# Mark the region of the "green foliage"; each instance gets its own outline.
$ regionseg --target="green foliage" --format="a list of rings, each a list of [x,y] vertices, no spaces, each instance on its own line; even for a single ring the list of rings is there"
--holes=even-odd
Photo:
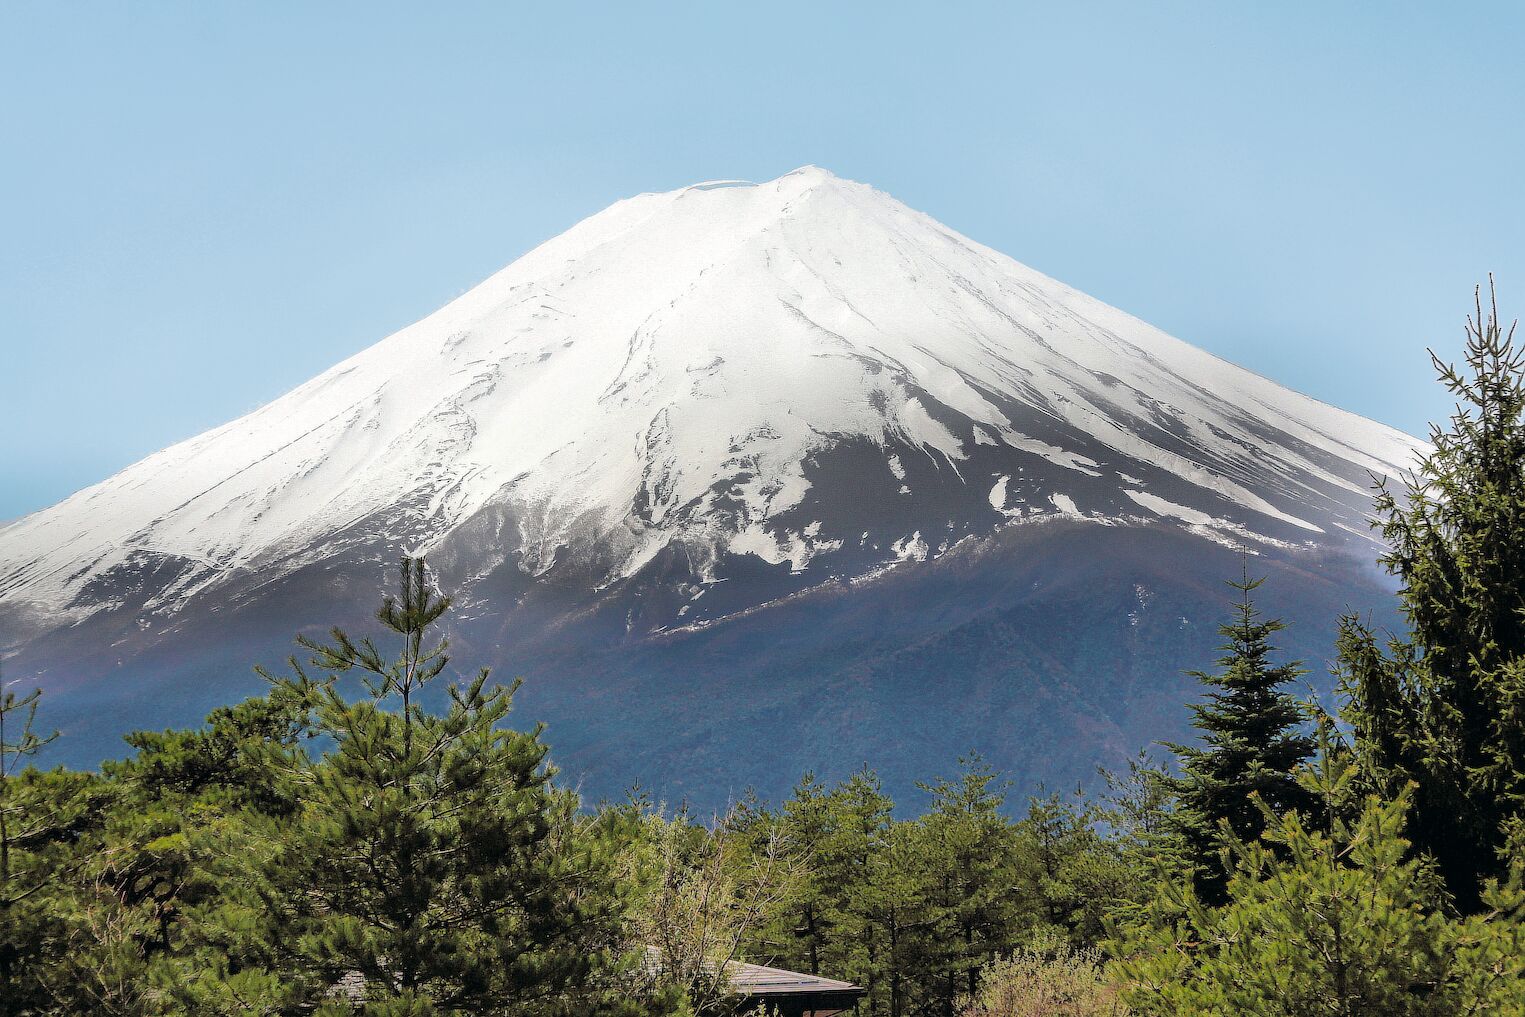
[[[539,732],[506,727],[513,689],[490,684],[487,673],[448,686],[444,710],[425,710],[416,694],[446,670],[447,646],[426,636],[449,604],[429,591],[420,563],[405,563],[401,593],[377,614],[402,645],[394,661],[384,661],[373,643],[336,632],[330,645],[304,640],[319,678],[297,665],[263,697],[214,712],[199,731],[139,732],[128,739],[136,755],[105,767],[101,777],[15,768],[40,743],[29,724],[36,697],[4,699],[9,733],[0,784],[6,920],[0,927],[8,967],[0,1011],[8,1014],[653,1014],[678,1012],[680,997],[641,981],[632,919],[639,887],[625,885],[626,861],[639,835],[626,815],[584,813],[575,795],[555,789]],[[349,672],[366,676],[354,700],[338,687]]]
[[[1145,885],[1128,860],[1127,842],[1105,832],[1114,829],[1114,814],[1108,809],[1085,800],[1078,791],[1070,797],[1055,795],[1031,799],[1026,817],[1016,825],[1016,888],[1032,931],[1023,933],[1041,941],[1058,938],[1079,947],[1093,945],[1103,937],[1105,917],[1116,907],[1139,896]]]
[[[959,1017],[1125,1017],[1129,1012],[1117,987],[1111,983],[1102,968],[1102,955],[1097,949],[1078,949],[1057,940],[1048,940],[991,963],[981,973],[977,991],[960,1002]]]
[[[979,989],[979,973],[987,964],[1036,940],[1092,944],[1110,907],[1142,889],[1143,881],[1132,877],[1117,843],[1104,835],[1108,814],[1093,804],[1059,794],[1031,801],[1024,817],[1015,820],[1005,809],[1004,780],[977,755],[961,760],[958,774],[924,783],[929,807],[916,819],[898,819],[872,771],[861,771],[830,787],[807,775],[776,814],[753,804],[750,821],[755,827],[781,830],[787,849],[796,853],[801,873],[796,892],[782,901],[778,915],[748,942],[751,958],[856,982],[868,991],[858,1010],[866,1015],[954,1014],[962,998]]]
[[[875,775],[865,769],[829,790],[807,774],[784,807],[780,821],[784,841],[795,849],[806,873],[788,911],[761,948],[774,944],[779,963],[815,974],[826,973],[864,983],[874,998],[893,990],[882,984],[883,955],[892,947],[879,919],[884,909],[886,887],[880,883],[893,807]]]
[[[430,713],[415,697],[448,666],[447,644],[427,642],[428,629],[449,607],[427,587],[421,562],[404,562],[400,597],[386,600],[377,619],[402,642],[396,659],[388,664],[371,640],[357,642],[335,629],[332,644],[303,640],[326,679],[314,680],[298,665],[291,677],[272,679],[279,695],[312,705],[311,731],[332,748],[316,763],[300,744],[278,753],[273,765],[292,789],[298,808],[268,851],[258,892],[269,928],[259,951],[239,960],[256,969],[298,973],[312,1003],[342,990],[363,1001],[359,1013],[594,1013],[616,1005],[597,988],[600,978],[618,971],[624,948],[613,845],[577,819],[574,800],[554,792],[539,729],[523,732],[505,727],[514,688],[491,684],[488,672],[448,685],[447,709]],[[365,695],[353,702],[339,690],[336,678],[360,672]]]
[[[645,948],[652,985],[677,990],[693,1014],[703,1017],[733,1013],[739,1004],[730,975],[749,938],[775,918],[798,890],[799,867],[786,851],[776,824],[758,822],[759,816],[739,809],[707,827],[694,823],[684,809],[668,820],[648,809],[638,856],[643,862],[631,876],[643,889],[636,909],[636,937]]]
[[[1467,318],[1465,365],[1459,369],[1431,355],[1440,378],[1458,401],[1448,425],[1432,428],[1433,448],[1396,493],[1383,482],[1377,504],[1381,530],[1392,549],[1381,561],[1401,582],[1400,597],[1410,632],[1385,641],[1357,618],[1344,620],[1339,650],[1342,678],[1351,701],[1347,712],[1374,784],[1389,792],[1411,781],[1415,786],[1412,833],[1417,848],[1433,855],[1452,895],[1465,910],[1478,910],[1482,883],[1505,872],[1505,828],[1525,807],[1525,571],[1525,358],[1501,324],[1494,299],[1485,318],[1479,290],[1474,317]]]
[[[10,886],[36,886],[20,916],[8,1014],[687,1014],[706,1017],[740,1012],[726,973],[734,959],[780,964],[862,983],[862,1015],[1122,1014],[1121,991],[1140,1013],[1511,1013],[1519,1010],[1521,873],[1485,890],[1485,914],[1451,916],[1435,868],[1402,837],[1408,791],[1389,800],[1367,794],[1348,753],[1327,744],[1320,769],[1302,771],[1303,812],[1261,806],[1262,840],[1221,827],[1230,867],[1221,907],[1195,892],[1168,776],[1142,758],[1116,779],[1109,803],[1058,794],[1031,799],[1020,818],[1007,813],[1002,778],[976,756],[922,787],[929,797],[921,816],[901,820],[869,769],[828,787],[808,775],[778,811],[750,799],[708,826],[652,808],[643,798],[590,811],[555,785],[538,732],[506,727],[513,689],[490,685],[486,674],[450,685],[444,710],[426,710],[414,693],[445,670],[446,646],[421,638],[438,605],[414,570],[402,598],[380,616],[402,639],[398,658],[387,662],[370,642],[307,643],[318,678],[296,664],[264,697],[214,712],[201,730],[133,735],[135,755],[92,776],[10,769],[3,790],[7,816],[46,817],[47,836],[12,839]],[[1110,919],[1119,962],[1103,973],[1094,949]],[[343,695],[339,681],[355,669],[368,677],[357,700]]]
[[[57,770],[44,772],[31,765],[31,759],[57,735],[40,735],[35,725],[40,689],[18,697],[0,682],[0,1015],[25,1014],[46,1002],[54,975],[50,961],[65,950],[72,931],[68,920],[70,887],[64,879],[78,864],[73,846],[88,833],[94,819],[92,795],[94,782],[86,775]]]
[[[1107,785],[1098,813],[1107,837],[1117,853],[1119,867],[1133,879],[1160,867],[1185,870],[1180,824],[1175,819],[1177,778],[1152,757],[1148,750],[1141,750],[1122,771],[1098,770]]]
[[[1174,821],[1193,866],[1198,892],[1212,902],[1222,901],[1225,874],[1220,861],[1224,829],[1240,841],[1256,838],[1263,827],[1262,808],[1278,814],[1308,804],[1293,772],[1308,757],[1313,743],[1302,730],[1304,710],[1284,688],[1305,673],[1297,663],[1273,664],[1270,638],[1285,627],[1279,620],[1261,618],[1251,596],[1264,580],[1250,580],[1247,571],[1241,580],[1228,582],[1241,595],[1233,607],[1233,618],[1218,629],[1225,639],[1217,673],[1190,671],[1208,690],[1206,701],[1193,706],[1193,725],[1201,734],[1202,746],[1170,745],[1180,758],[1182,775],[1173,783],[1177,799]]]
[[[994,786],[997,776],[977,755],[961,761],[962,771],[956,780],[941,779],[919,786],[931,796],[931,807],[918,824],[928,886],[927,897],[944,935],[938,938],[941,948],[937,960],[946,973],[949,994],[975,991],[980,962],[1010,947],[1014,929],[1020,928],[1022,904],[1010,890],[1015,881],[1016,831],[1000,812],[1005,799],[1002,790]]]
[[[1441,879],[1429,859],[1414,856],[1404,832],[1410,802],[1407,789],[1392,800],[1357,793],[1356,771],[1348,752],[1335,746],[1325,731],[1318,765],[1301,770],[1300,778],[1325,822],[1312,822],[1296,812],[1264,812],[1266,828],[1263,841],[1226,840],[1232,863],[1223,907],[1206,904],[1186,882],[1163,880],[1156,899],[1124,914],[1113,950],[1122,958],[1115,971],[1129,983],[1128,999],[1138,1014],[1211,1015],[1390,1017],[1522,1012],[1525,1002],[1525,956],[1520,953],[1522,895],[1518,867],[1512,882],[1486,890],[1489,913],[1459,920],[1448,916]]]

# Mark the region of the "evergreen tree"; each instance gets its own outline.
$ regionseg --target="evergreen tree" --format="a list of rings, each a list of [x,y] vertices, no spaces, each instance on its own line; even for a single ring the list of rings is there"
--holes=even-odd
[[[387,599],[376,617],[403,645],[389,664],[370,640],[354,641],[337,629],[330,644],[303,640],[327,680],[314,680],[293,661],[294,676],[274,680],[278,689],[313,703],[314,729],[332,748],[316,762],[297,746],[279,760],[301,803],[269,857],[265,954],[247,960],[306,985],[313,1004],[347,992],[364,1014],[413,1015],[440,1013],[573,1014],[639,1012],[637,1002],[600,987],[620,971],[625,948],[620,898],[614,889],[616,845],[588,833],[575,817],[575,801],[554,792],[539,729],[523,732],[504,728],[514,688],[490,684],[488,672],[449,685],[447,709],[435,714],[421,707],[418,696],[448,665],[446,642],[429,643],[427,632],[450,605],[428,587],[422,562],[404,560],[400,597]],[[350,672],[362,673],[365,695],[353,702],[338,691],[334,679]]]
[[[939,987],[928,984],[928,973],[936,971],[943,958],[942,932],[931,899],[933,881],[929,875],[929,855],[927,829],[919,823],[894,822],[888,830],[883,850],[877,854],[869,877],[877,892],[870,903],[869,919],[881,930],[883,975],[879,980],[883,1005],[881,1011],[891,1017],[898,1017],[925,1012]]]
[[[131,733],[126,740],[139,751],[131,758],[104,764],[106,806],[100,831],[81,861],[76,888],[76,939],[58,978],[69,1010],[102,1014],[275,1012],[300,998],[299,987],[260,970],[242,971],[227,959],[259,953],[264,900],[250,883],[283,835],[297,807],[294,795],[273,764],[278,754],[298,744],[307,733],[308,705],[277,688],[269,695],[214,710],[200,729]]]
[[[47,1012],[52,996],[51,962],[65,951],[70,929],[67,877],[74,861],[70,848],[91,820],[89,804],[90,781],[87,776],[59,770],[42,772],[33,765],[34,758],[57,734],[41,735],[35,725],[40,689],[18,697],[0,682],[0,1017]]]
[[[918,786],[932,796],[931,808],[921,821],[927,896],[932,907],[940,956],[937,960],[937,1012],[952,1017],[960,995],[972,995],[977,988],[978,970],[996,956],[1013,949],[1019,929],[1026,923],[1016,894],[1015,829],[1001,812],[1006,797],[995,772],[976,754],[959,760],[961,772],[955,780],[943,778]]]
[[[1412,853],[1404,831],[1410,804],[1407,788],[1390,800],[1362,794],[1350,753],[1334,745],[1327,727],[1321,734],[1318,764],[1300,770],[1299,776],[1319,823],[1298,812],[1262,811],[1266,828],[1260,841],[1226,840],[1231,863],[1221,908],[1206,904],[1186,882],[1163,880],[1153,901],[1119,915],[1120,937],[1109,945],[1135,1014],[1163,1017],[1220,1017],[1243,1014],[1261,1017],[1452,1017],[1459,1014],[1517,1014],[1525,1012],[1525,897],[1521,882],[1525,855],[1516,858],[1510,880],[1484,888],[1488,914],[1459,919],[1448,916],[1442,883],[1430,858]]]
[[[1244,577],[1228,584],[1240,593],[1231,620],[1218,628],[1225,641],[1216,673],[1188,671],[1210,690],[1204,702],[1193,705],[1193,725],[1201,734],[1202,746],[1168,745],[1180,758],[1182,774],[1174,784],[1178,802],[1174,816],[1200,892],[1211,901],[1220,900],[1224,872],[1218,860],[1223,825],[1239,840],[1253,840],[1264,826],[1262,804],[1276,814],[1306,804],[1306,796],[1294,776],[1294,769],[1310,755],[1313,741],[1301,730],[1303,708],[1283,687],[1305,673],[1296,662],[1274,664],[1271,637],[1285,627],[1279,620],[1262,618],[1253,603],[1253,593],[1265,580],[1250,580],[1246,566]]]
[[[1026,817],[1015,823],[1005,812],[1004,790],[997,773],[975,755],[960,761],[960,773],[919,785],[933,797],[927,812],[916,820],[897,820],[873,773],[865,770],[830,788],[808,775],[784,805],[777,823],[804,863],[796,891],[779,921],[753,940],[753,954],[799,970],[815,964],[819,973],[855,981],[868,990],[858,1009],[863,1015],[948,1017],[978,985],[978,972],[996,958],[1039,940],[1091,946],[1100,938],[1104,915],[1121,901],[1136,899],[1146,880],[1128,870],[1123,852],[1103,835],[1097,809],[1058,794],[1032,800]],[[763,829],[769,824],[759,810],[747,822]]]
[[[828,789],[810,772],[806,772],[784,804],[779,821],[785,840],[802,861],[800,877],[791,906],[781,916],[782,927],[767,940],[780,962],[813,975],[820,975],[827,944],[832,931],[828,914],[832,911],[836,895],[842,888],[828,883],[824,870],[834,866],[828,860],[829,838],[832,830],[831,800]]]
[[[839,964],[830,952],[831,970],[843,971],[867,990],[866,1009],[869,1014],[886,1014],[889,989],[887,974],[888,938],[876,918],[882,913],[885,889],[875,881],[881,870],[881,860],[893,826],[893,801],[884,793],[879,776],[865,767],[837,786],[830,795],[830,832],[825,845],[823,876],[834,889],[825,918],[836,931],[835,938],[842,957]]]
[[[890,906],[888,886],[883,882],[889,840],[895,827],[892,801],[884,794],[878,776],[866,768],[829,788],[808,773],[784,804],[779,824],[783,840],[790,846],[800,866],[794,894],[773,925],[755,942],[754,953],[776,957],[779,964],[857,982],[869,992],[859,1008],[866,1014],[890,1013],[890,934],[882,924]]]
[[[1525,506],[1525,353],[1514,346],[1514,327],[1503,330],[1490,280],[1490,304],[1485,318],[1479,290],[1466,325],[1465,367],[1457,368],[1431,354],[1438,376],[1458,402],[1447,426],[1432,426],[1432,449],[1395,492],[1385,480],[1378,486],[1377,522],[1391,549],[1380,561],[1400,582],[1399,598],[1409,628],[1406,635],[1380,642],[1376,631],[1356,618],[1344,619],[1339,649],[1340,668],[1349,700],[1346,712],[1372,776],[1388,789],[1415,782],[1412,835],[1417,849],[1434,855],[1451,894],[1464,910],[1477,910],[1482,880],[1503,873],[1506,827],[1525,807]]]
[[[1104,918],[1112,908],[1136,895],[1138,880],[1127,871],[1120,843],[1103,837],[1097,825],[1107,816],[1082,798],[1078,791],[1070,796],[1054,794],[1030,798],[1027,815],[1016,826],[1016,893],[1034,937],[1045,940],[1066,941],[1077,947],[1093,947],[1102,935]]]
[[[291,748],[311,737],[311,698],[277,682],[267,695],[212,710],[202,728],[185,730],[135,731],[124,739],[137,753],[123,762],[107,761],[103,770],[151,800],[175,799],[217,800],[229,810],[247,806],[272,815],[288,815],[295,807],[292,787],[282,779],[271,755],[272,749]]]
[[[1146,750],[1141,750],[1122,772],[1098,768],[1107,786],[1098,817],[1118,855],[1118,863],[1134,880],[1161,864],[1180,868],[1179,860],[1183,853],[1180,844],[1179,828],[1172,817],[1176,806],[1175,777]]]

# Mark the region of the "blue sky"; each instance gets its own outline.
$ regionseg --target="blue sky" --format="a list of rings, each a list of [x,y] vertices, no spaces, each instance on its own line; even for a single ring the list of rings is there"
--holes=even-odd
[[[1505,311],[1525,309],[1525,125],[1525,5],[1052,3],[545,4],[9,3],[0,8],[0,429],[0,520],[45,506],[149,453],[249,410],[438,306],[543,240],[622,196],[714,178],[768,179],[808,162],[875,185],[972,237],[1212,351],[1300,390],[1417,433],[1448,406],[1426,363],[1425,346],[1454,353],[1473,283],[1497,272]]]

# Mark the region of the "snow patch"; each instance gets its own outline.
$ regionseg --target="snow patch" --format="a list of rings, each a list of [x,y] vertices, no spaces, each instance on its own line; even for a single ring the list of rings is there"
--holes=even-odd
[[[999,477],[988,494],[988,500],[991,506],[998,511],[1003,511],[1006,503],[1006,490],[1009,476],[1004,475]]]
[[[922,562],[927,559],[929,552],[929,546],[918,531],[909,536],[895,542],[891,548],[897,559],[904,561],[912,560]]]
[[[1207,513],[1171,502],[1161,497],[1142,491],[1127,489],[1123,493],[1133,501],[1158,515],[1181,520],[1190,524],[1201,525],[1212,525],[1219,522],[1217,518]]]
[[[1070,496],[1060,493],[1050,494],[1049,501],[1060,513],[1077,516],[1082,515],[1075,502]]]
[[[1094,477],[1100,477],[1101,473],[1096,469],[1100,464],[1089,458],[1033,438],[1011,431],[1003,433],[1004,440],[1010,447],[1036,455],[1056,465]]]
[[[939,451],[950,461],[965,459],[962,443],[946,427],[931,417],[918,399],[912,398],[907,400],[901,411],[900,420],[901,428],[909,440],[914,444]]]

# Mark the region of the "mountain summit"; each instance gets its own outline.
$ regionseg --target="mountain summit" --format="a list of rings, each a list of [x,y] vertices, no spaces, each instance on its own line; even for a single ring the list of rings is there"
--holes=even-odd
[[[1180,548],[1245,546],[1281,562],[1373,553],[1366,518],[1371,478],[1406,466],[1419,443],[1402,433],[1303,396],[1186,344],[956,233],[871,187],[807,166],[764,184],[721,180],[620,201],[537,248],[453,302],[249,415],[156,454],[53,507],[0,527],[0,639],[35,677],[87,696],[107,660],[116,697],[153,685],[133,664],[167,656],[238,617],[244,650],[289,621],[276,606],[350,599],[342,578],[403,552],[427,554],[453,586],[482,651],[507,654],[517,639],[534,660],[576,670],[558,639],[641,656],[717,627],[757,626],[800,597],[908,582],[954,552],[961,562],[1052,534],[1081,557],[1127,531]],[[575,680],[563,700],[591,704],[610,693]],[[202,683],[196,705],[218,698]]]

